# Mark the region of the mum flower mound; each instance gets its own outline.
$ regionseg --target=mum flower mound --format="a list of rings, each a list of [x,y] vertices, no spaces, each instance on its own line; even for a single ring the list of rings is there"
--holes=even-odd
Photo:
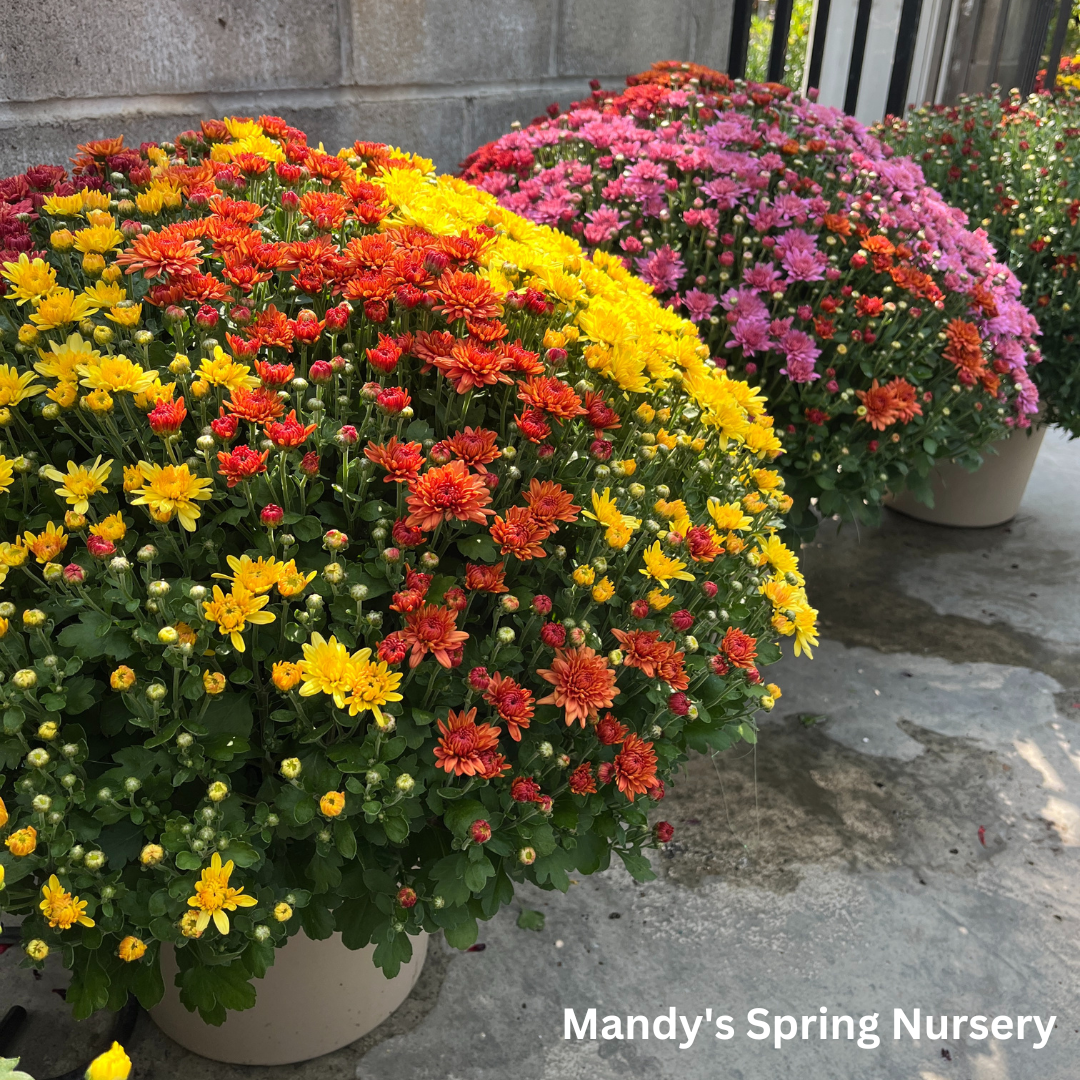
[[[397,149],[365,142],[328,156],[277,117],[231,118],[134,151],[117,139],[82,146],[72,173],[38,170],[0,186],[17,197],[0,308],[0,632],[3,782],[0,792],[0,904],[22,918],[23,950],[38,965],[54,950],[74,969],[68,999],[79,1017],[135,994],[149,1007],[161,996],[160,946],[175,948],[182,999],[213,1023],[254,1002],[258,977],[290,934],[340,932],[349,948],[375,944],[374,961],[392,976],[412,954],[411,935],[440,930],[463,948],[525,881],[558,890],[618,858],[639,881],[652,876],[645,850],[671,838],[672,826],[650,821],[685,755],[755,739],[755,715],[781,693],[762,673],[788,637],[796,654],[811,653],[817,633],[796,558],[777,536],[791,501],[771,464],[782,448],[761,394],[716,366],[694,328],[607,252],[587,256],[573,239],[502,209],[494,198]]]
[[[909,487],[924,501],[932,498],[926,478],[936,459],[956,459],[975,468],[986,444],[1030,423],[1040,406],[1028,367],[1040,361],[1035,320],[1021,301],[1022,286],[980,229],[968,231],[965,216],[928,185],[919,166],[882,143],[851,117],[791,94],[785,86],[734,83],[724,75],[694,66],[665,63],[637,77],[621,95],[596,89],[590,99],[480,148],[465,162],[463,176],[511,210],[577,238],[598,254],[612,254],[647,282],[665,305],[696,323],[717,362],[733,376],[759,382],[767,395],[783,450],[778,464],[796,504],[788,523],[811,530],[821,514],[875,521],[883,495]]]
[[[911,112],[905,120],[890,117],[877,133],[889,146],[917,161],[931,183],[985,232],[1020,281],[1024,298],[1037,316],[1042,332],[1042,360],[1032,371],[1045,409],[1044,420],[1065,427],[1073,437],[1080,435],[1080,373],[1074,358],[1080,331],[1080,199],[1080,100],[1077,58],[1062,57],[1057,93],[1040,92],[1025,98],[1018,94],[963,96],[956,106],[924,106]]]

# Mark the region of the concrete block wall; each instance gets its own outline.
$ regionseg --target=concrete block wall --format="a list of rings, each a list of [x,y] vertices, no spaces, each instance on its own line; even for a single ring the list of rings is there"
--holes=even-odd
[[[169,139],[207,116],[281,114],[332,152],[358,138],[391,142],[434,158],[441,170],[452,170],[475,146],[504,132],[513,120],[528,121],[554,100],[564,104],[587,95],[589,78],[597,77],[610,87],[659,59],[687,59],[723,69],[727,62],[732,0],[122,0],[8,0],[0,5],[0,176],[43,162],[65,164],[79,142],[122,133],[132,142]]]

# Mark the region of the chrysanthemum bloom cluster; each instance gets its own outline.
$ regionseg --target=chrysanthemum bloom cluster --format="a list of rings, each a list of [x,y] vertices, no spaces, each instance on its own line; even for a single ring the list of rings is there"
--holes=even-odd
[[[574,239],[519,218],[462,181],[434,176],[429,162],[370,143],[328,156],[279,119],[211,121],[114,169],[119,143],[85,146],[70,187],[41,200],[25,261],[7,260],[0,463],[0,638],[5,774],[0,830],[3,907],[24,915],[25,950],[35,963],[56,949],[75,967],[69,998],[80,1015],[134,992],[148,1005],[160,994],[159,943],[176,945],[186,1001],[217,1021],[290,933],[341,930],[350,947],[376,943],[375,961],[392,975],[411,954],[410,934],[439,929],[463,947],[525,880],[566,890],[571,875],[605,868],[615,850],[637,878],[651,874],[641,850],[672,835],[647,817],[688,748],[717,749],[754,736],[753,715],[781,692],[760,673],[788,635],[797,654],[815,644],[815,623],[795,558],[775,534],[791,501],[771,463],[781,448],[760,395],[711,364],[692,324],[664,306],[611,255],[585,256]]]
[[[891,147],[916,159],[928,180],[985,232],[1021,283],[1022,297],[1037,317],[1042,333],[1042,361],[1032,371],[1045,411],[1045,419],[1080,435],[1080,371],[1074,357],[1080,335],[1080,98],[1069,82],[1069,58],[1063,58],[1062,93],[1036,93],[1025,99],[1015,92],[1003,98],[996,94],[963,97],[956,106],[925,106],[910,113],[906,121],[890,117],[879,134]]]
[[[996,258],[984,233],[967,231],[962,213],[947,206],[909,159],[896,158],[852,118],[791,95],[785,86],[734,84],[726,76],[667,65],[618,96],[599,90],[569,111],[515,131],[473,153],[463,175],[515,212],[565,231],[598,252],[616,254],[651,286],[664,303],[699,325],[712,353],[733,376],[759,381],[774,414],[784,454],[778,463],[796,503],[792,523],[812,526],[811,501],[820,512],[874,520],[884,493],[908,487],[928,498],[927,474],[938,457],[978,463],[977,450],[1015,426],[1027,427],[1039,401],[1026,365],[1037,360],[1035,321],[1020,301],[1020,283]]]

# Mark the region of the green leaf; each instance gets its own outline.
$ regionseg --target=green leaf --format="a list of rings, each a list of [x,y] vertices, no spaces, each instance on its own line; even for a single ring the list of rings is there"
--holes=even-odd
[[[476,821],[486,816],[487,810],[479,801],[472,799],[465,799],[460,801],[456,801],[445,811],[444,820],[448,828],[460,838],[465,838],[471,825]]]
[[[408,837],[410,829],[407,821],[400,817],[394,816],[388,816],[382,823],[388,839],[394,843],[403,843]]]
[[[469,890],[474,893],[482,892],[486,884],[488,878],[494,876],[495,870],[490,861],[486,857],[476,862],[470,861],[464,873],[464,883]]]
[[[201,857],[190,851],[181,851],[175,856],[175,861],[178,868],[185,871],[191,871],[198,870],[202,863]]]
[[[350,860],[356,856],[357,848],[356,836],[349,822],[345,820],[338,820],[334,826],[334,838],[337,849],[343,858]]]
[[[65,712],[70,715],[86,711],[95,704],[95,696],[94,691],[99,684],[94,680],[86,677],[80,677],[66,681],[64,685],[67,700]]]
[[[392,508],[388,504],[378,500],[374,500],[365,504],[359,511],[359,516],[363,521],[371,522],[391,514]]]
[[[545,914],[535,910],[527,909],[523,909],[520,913],[517,920],[517,926],[522,930],[543,931],[545,923]]]
[[[618,853],[628,871],[635,881],[642,882],[654,880],[656,876],[647,857],[643,855],[630,853],[620,850]]]
[[[117,627],[114,620],[96,611],[80,613],[79,622],[65,626],[58,636],[59,645],[73,650],[85,660],[99,659],[106,656],[116,660],[122,660],[132,656],[133,648],[127,633]]]
[[[498,559],[498,550],[495,544],[487,534],[480,534],[458,541],[456,546],[463,556],[470,560],[488,563],[495,563]]]
[[[310,515],[293,524],[291,530],[297,538],[303,541],[309,541],[314,540],[321,536],[323,532],[323,525],[319,519]]]
[[[19,1058],[0,1058],[0,1080],[35,1080],[29,1074],[15,1069],[19,1062]]]

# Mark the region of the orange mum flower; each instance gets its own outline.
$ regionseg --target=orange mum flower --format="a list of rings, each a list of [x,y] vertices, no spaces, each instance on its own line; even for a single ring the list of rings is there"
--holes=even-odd
[[[336,229],[342,225],[351,208],[347,197],[338,193],[321,191],[310,191],[301,196],[299,206],[300,212],[314,224],[317,229],[325,231]]]
[[[127,268],[126,273],[133,274],[142,269],[145,279],[182,277],[197,272],[202,262],[201,246],[198,240],[185,240],[174,235],[153,233],[144,233],[134,238],[129,248],[117,256],[116,263]]]
[[[456,629],[456,611],[426,603],[417,610],[406,615],[406,628],[401,632],[402,640],[412,649],[408,664],[412,668],[417,667],[427,653],[431,653],[440,665],[446,668],[451,667],[451,653],[468,640],[469,634]]]
[[[866,410],[865,415],[860,418],[866,421],[874,430],[882,431],[897,420],[896,402],[892,390],[887,386],[879,386],[878,381],[874,378],[870,389],[865,391],[856,391],[856,395]]]
[[[529,727],[534,714],[533,695],[531,691],[519,685],[514,679],[495,673],[491,678],[487,690],[484,695],[484,700],[495,707],[500,717],[507,725],[508,732],[514,741],[520,741],[521,737],[520,731]]]
[[[524,494],[524,499],[535,521],[553,533],[559,531],[555,521],[571,523],[575,521],[581,509],[573,503],[573,495],[562,488],[558,483],[551,481],[539,481],[533,478],[528,489]]]
[[[426,459],[421,453],[422,445],[417,442],[401,442],[394,435],[384,444],[369,443],[365,450],[366,457],[387,472],[383,482],[411,482],[417,478],[420,469]]]
[[[484,473],[488,471],[485,466],[502,455],[497,445],[498,433],[487,429],[466,426],[465,430],[457,432],[450,438],[436,445],[446,455],[461,461],[480,472]]]
[[[281,417],[285,412],[284,404],[275,392],[262,387],[252,389],[245,387],[238,387],[232,390],[232,397],[224,402],[230,412],[241,419],[258,424],[266,424]]]
[[[268,437],[278,449],[295,449],[302,445],[317,428],[317,424],[304,425],[297,419],[295,410],[291,410],[286,418],[282,421],[276,421],[267,425],[265,430]]]
[[[568,779],[568,787],[573,794],[582,795],[595,793],[597,790],[590,763],[586,762],[576,768],[570,775]]]
[[[748,670],[754,667],[754,661],[756,657],[756,638],[735,627],[729,627],[720,644],[721,651],[727,659],[733,666]]]
[[[453,461],[444,466],[431,468],[411,483],[407,504],[410,512],[406,519],[408,525],[430,532],[443,522],[448,520],[471,521],[482,525],[486,524],[486,517],[494,512],[486,508],[491,501],[488,488],[479,477],[471,475],[462,461]]]
[[[500,349],[492,349],[473,339],[455,341],[448,354],[431,356],[431,361],[453,384],[457,393],[462,394],[479,387],[499,383],[510,383],[511,379],[505,372],[509,362]]]
[[[985,360],[982,350],[982,340],[975,325],[957,318],[950,322],[945,331],[947,343],[943,351],[943,356],[963,371],[979,374],[984,366]]]
[[[596,716],[601,708],[610,708],[620,691],[615,684],[615,672],[609,667],[607,658],[596,654],[589,646],[557,650],[551,668],[538,670],[536,674],[554,686],[552,693],[538,700],[538,704],[552,704],[564,709],[567,726],[578,720],[583,728],[588,718]]]
[[[519,393],[517,398],[530,407],[561,420],[571,419],[585,412],[580,398],[568,384],[553,376],[540,376],[518,382]]]
[[[470,563],[466,564],[465,588],[472,591],[496,594],[505,593],[509,591],[505,583],[504,563],[501,562],[493,566],[481,565]]]
[[[891,391],[895,410],[899,421],[905,424],[909,422],[917,415],[922,415],[921,405],[917,402],[916,389],[902,377],[896,377],[889,382],[886,388]]]
[[[435,301],[434,310],[444,314],[449,322],[462,318],[475,322],[497,318],[502,314],[502,302],[490,283],[474,274],[460,271],[451,271],[442,275],[431,295]]]
[[[614,758],[614,775],[618,788],[632,803],[636,795],[645,795],[652,789],[658,786],[660,782],[656,775],[657,757],[653,749],[653,743],[642,740],[637,734],[630,734],[624,743],[621,752]]]
[[[536,521],[528,507],[509,507],[505,519],[497,515],[490,528],[490,534],[495,542],[501,545],[500,553],[504,555],[513,555],[523,561],[544,557],[545,553],[541,543],[552,533],[550,529]]]
[[[485,760],[485,752],[493,751],[497,745],[500,729],[487,724],[475,724],[476,708],[460,712],[450,711],[446,722],[438,721],[440,740],[433,752],[439,767],[457,776],[485,775],[495,763],[491,760]]]
[[[293,334],[286,314],[277,310],[275,305],[271,304],[258,314],[248,333],[251,340],[258,341],[260,345],[271,347],[277,346],[292,351]]]

